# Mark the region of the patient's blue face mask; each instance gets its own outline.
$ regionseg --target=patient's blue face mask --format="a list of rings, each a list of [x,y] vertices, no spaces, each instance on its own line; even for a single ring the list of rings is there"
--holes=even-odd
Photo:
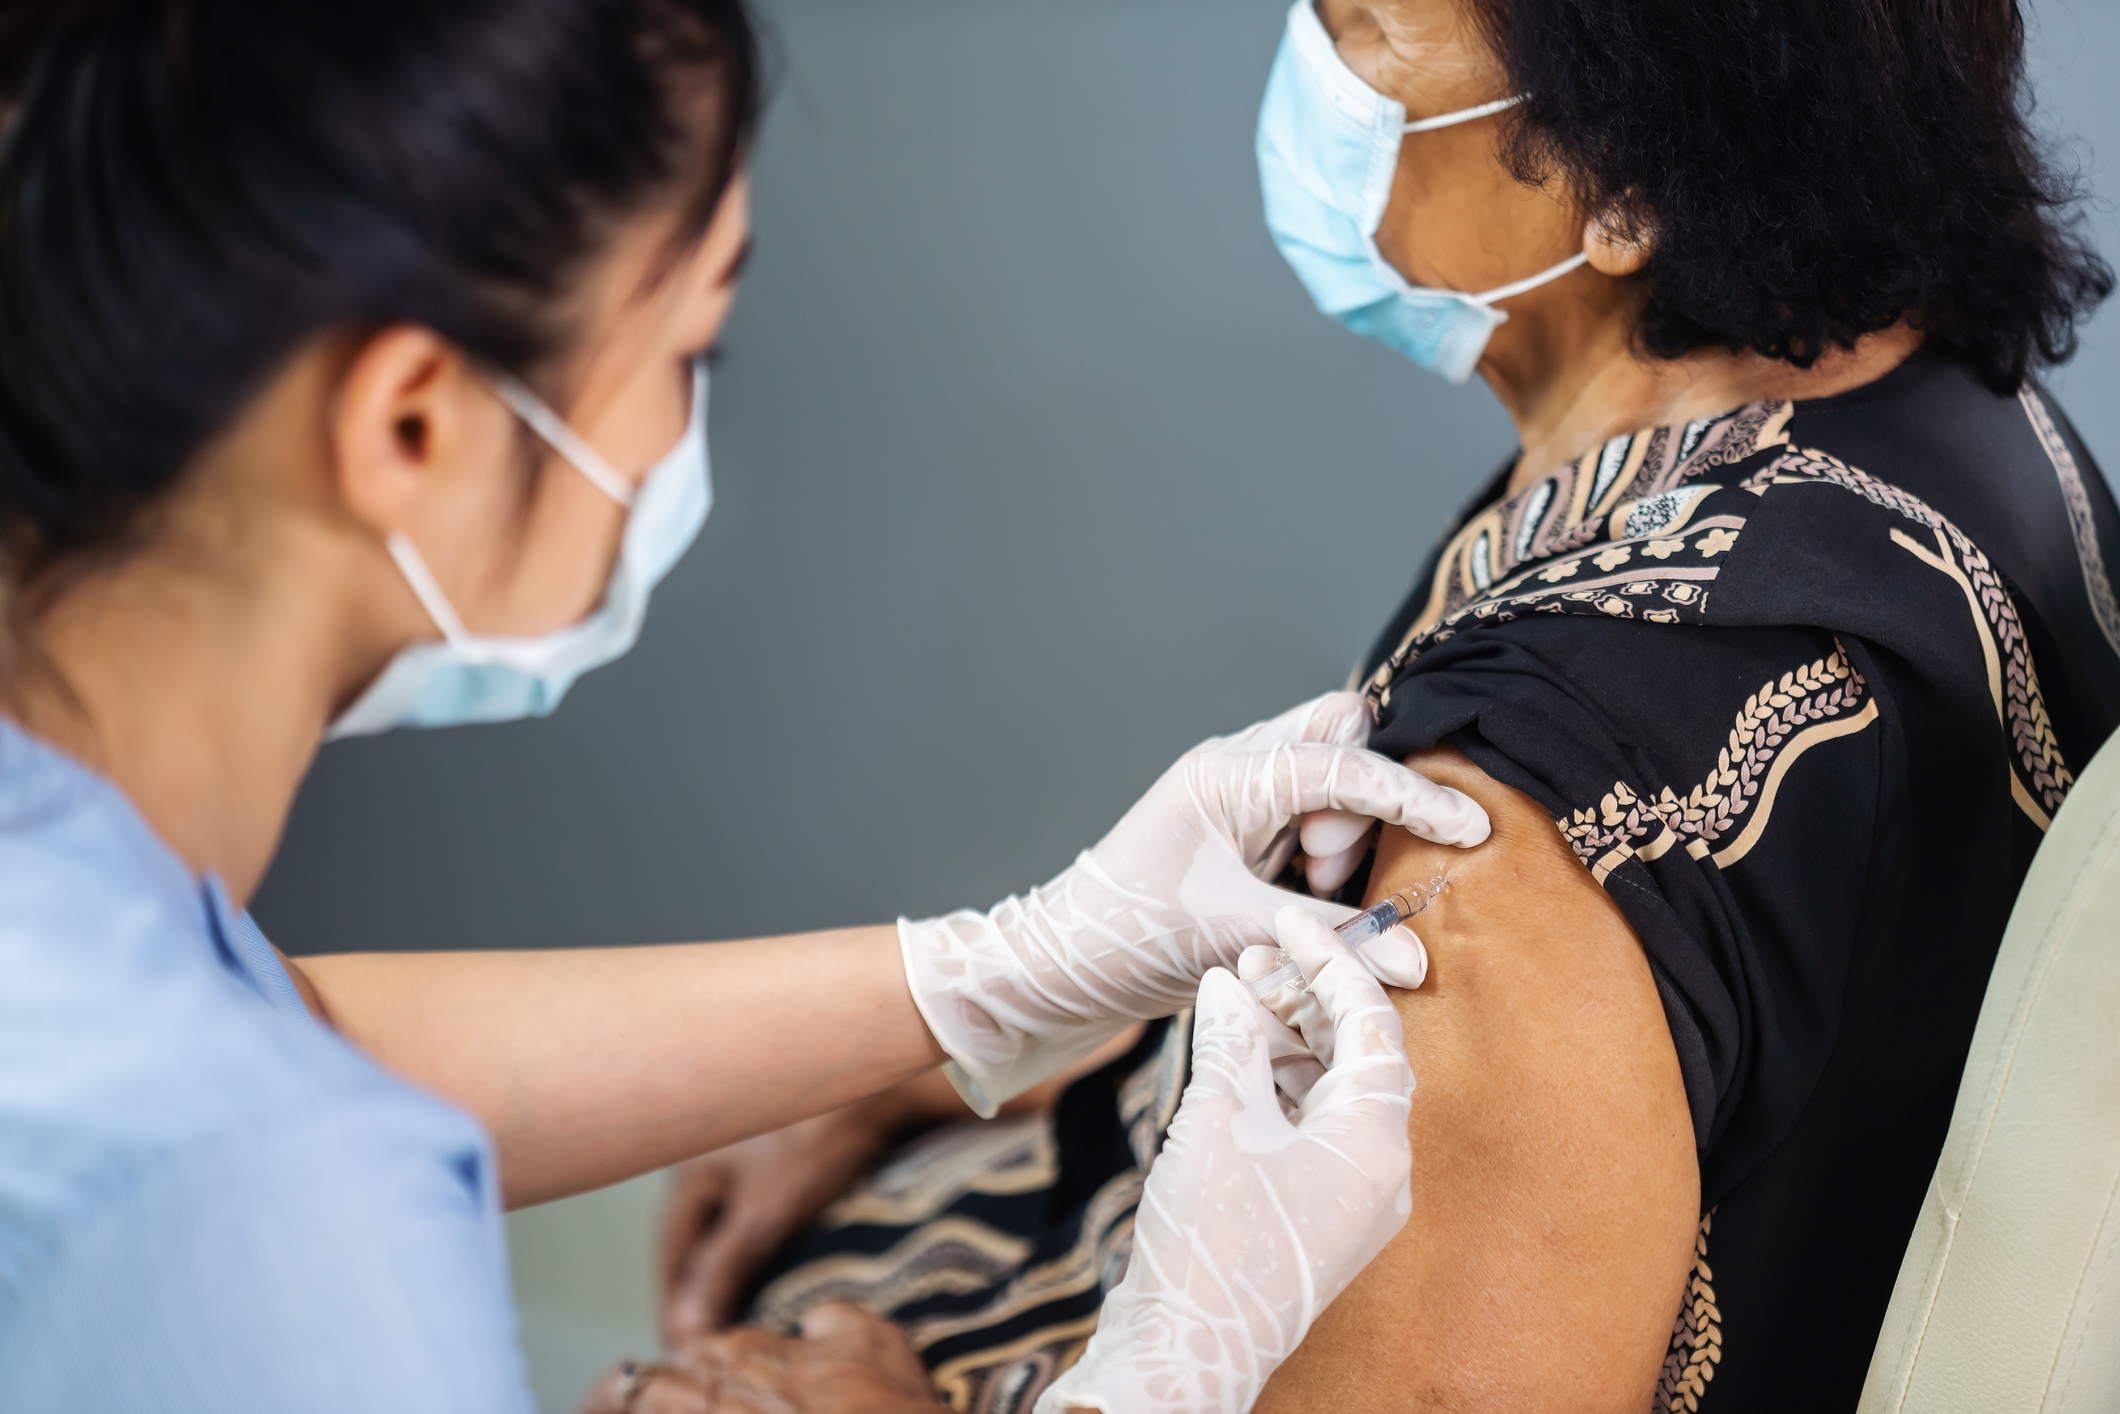
[[[1267,225],[1277,246],[1321,310],[1357,332],[1369,335],[1456,384],[1470,376],[1494,329],[1508,317],[1493,305],[1565,274],[1587,261],[1583,252],[1529,278],[1479,294],[1413,286],[1378,253],[1374,237],[1388,203],[1403,137],[1480,118],[1522,102],[1521,95],[1408,124],[1403,105],[1378,93],[1346,66],[1315,12],[1313,0],[1295,0],[1262,102],[1256,141]]]
[[[402,650],[363,695],[331,725],[326,739],[377,733],[401,726],[433,727],[549,715],[581,674],[618,658],[636,642],[651,591],[692,544],[711,509],[712,493],[706,434],[707,375],[703,364],[695,370],[689,426],[674,448],[652,468],[636,490],[528,389],[511,379],[495,378],[495,390],[530,428],[587,479],[630,512],[618,557],[601,604],[577,625],[533,638],[480,635],[468,632],[412,542],[402,534],[392,534],[386,546],[443,637],[442,641],[413,644]]]

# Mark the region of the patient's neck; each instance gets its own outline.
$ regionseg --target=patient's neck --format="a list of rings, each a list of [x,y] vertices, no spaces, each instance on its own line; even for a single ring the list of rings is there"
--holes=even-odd
[[[1508,487],[1512,494],[1617,435],[1641,429],[1682,423],[1757,401],[1826,397],[1865,385],[1890,372],[1920,347],[1922,334],[1903,322],[1860,339],[1853,349],[1831,348],[1806,369],[1747,350],[1697,349],[1675,360],[1656,359],[1637,352],[1632,340],[1634,305],[1605,278],[1585,269],[1580,288],[1563,290],[1575,276],[1557,283],[1554,299],[1515,313],[1497,330],[1479,369],[1515,422],[1522,451]]]

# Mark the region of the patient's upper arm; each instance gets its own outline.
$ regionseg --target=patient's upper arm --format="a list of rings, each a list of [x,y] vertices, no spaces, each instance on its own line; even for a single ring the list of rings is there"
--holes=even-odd
[[[1453,886],[1414,923],[1430,952],[1430,976],[1417,992],[1395,992],[1418,1085],[1411,1114],[1413,1214],[1401,1234],[1325,1313],[1267,1389],[1258,1410],[1648,1410],[1691,1266],[1698,1218],[1698,1176],[1687,1097],[1655,984],[1634,933],[1534,800],[1494,782],[1457,752],[1443,747],[1407,758],[1417,768],[1480,799],[1495,823],[1489,842],[1464,852],[1385,830],[1368,897],[1448,872]]]

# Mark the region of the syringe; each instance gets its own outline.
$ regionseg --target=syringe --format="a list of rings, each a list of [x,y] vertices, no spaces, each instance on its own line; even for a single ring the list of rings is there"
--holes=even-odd
[[[1440,875],[1425,885],[1415,885],[1395,892],[1340,924],[1334,931],[1357,950],[1385,932],[1426,909],[1449,885],[1448,875]],[[1293,958],[1282,952],[1280,962],[1273,971],[1248,984],[1256,997],[1263,998],[1280,987],[1293,983],[1302,984],[1302,973]]]

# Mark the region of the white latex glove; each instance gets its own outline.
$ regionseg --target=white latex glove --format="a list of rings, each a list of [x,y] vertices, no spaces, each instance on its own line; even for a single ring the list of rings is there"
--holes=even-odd
[[[983,913],[965,911],[926,921],[899,920],[902,953],[913,999],[950,1060],[945,1071],[975,1111],[990,1117],[1002,1102],[1072,1065],[1135,1021],[1172,1014],[1192,1003],[1201,978],[1211,967],[1233,967],[1245,946],[1272,942],[1271,919],[1293,897],[1255,876],[1284,828],[1299,823],[1337,849],[1347,849],[1348,820],[1377,820],[1444,844],[1477,845],[1490,831],[1486,813],[1470,798],[1363,748],[1370,726],[1367,704],[1358,694],[1336,692],[1229,738],[1210,739],[1181,757],[1105,838],[1050,883]],[[1398,975],[1409,949],[1388,935],[1364,950],[1371,970],[1400,986],[1419,984]],[[1306,905],[1333,925],[1351,915],[1344,907],[1316,901]]]
[[[1295,1113],[1284,1116],[1269,1062],[1284,1029],[1231,973],[1211,971],[1198,992],[1192,1077],[1168,1137],[1146,1180],[1126,1275],[1107,1299],[1082,1359],[1039,1397],[1034,1414],[1100,1409],[1108,1414],[1243,1414],[1320,1313],[1399,1231],[1410,1213],[1408,1111],[1413,1085],[1398,1014],[1350,948],[1307,911],[1295,906],[1276,917],[1282,946],[1296,958],[1331,1029],[1330,1055]]]

